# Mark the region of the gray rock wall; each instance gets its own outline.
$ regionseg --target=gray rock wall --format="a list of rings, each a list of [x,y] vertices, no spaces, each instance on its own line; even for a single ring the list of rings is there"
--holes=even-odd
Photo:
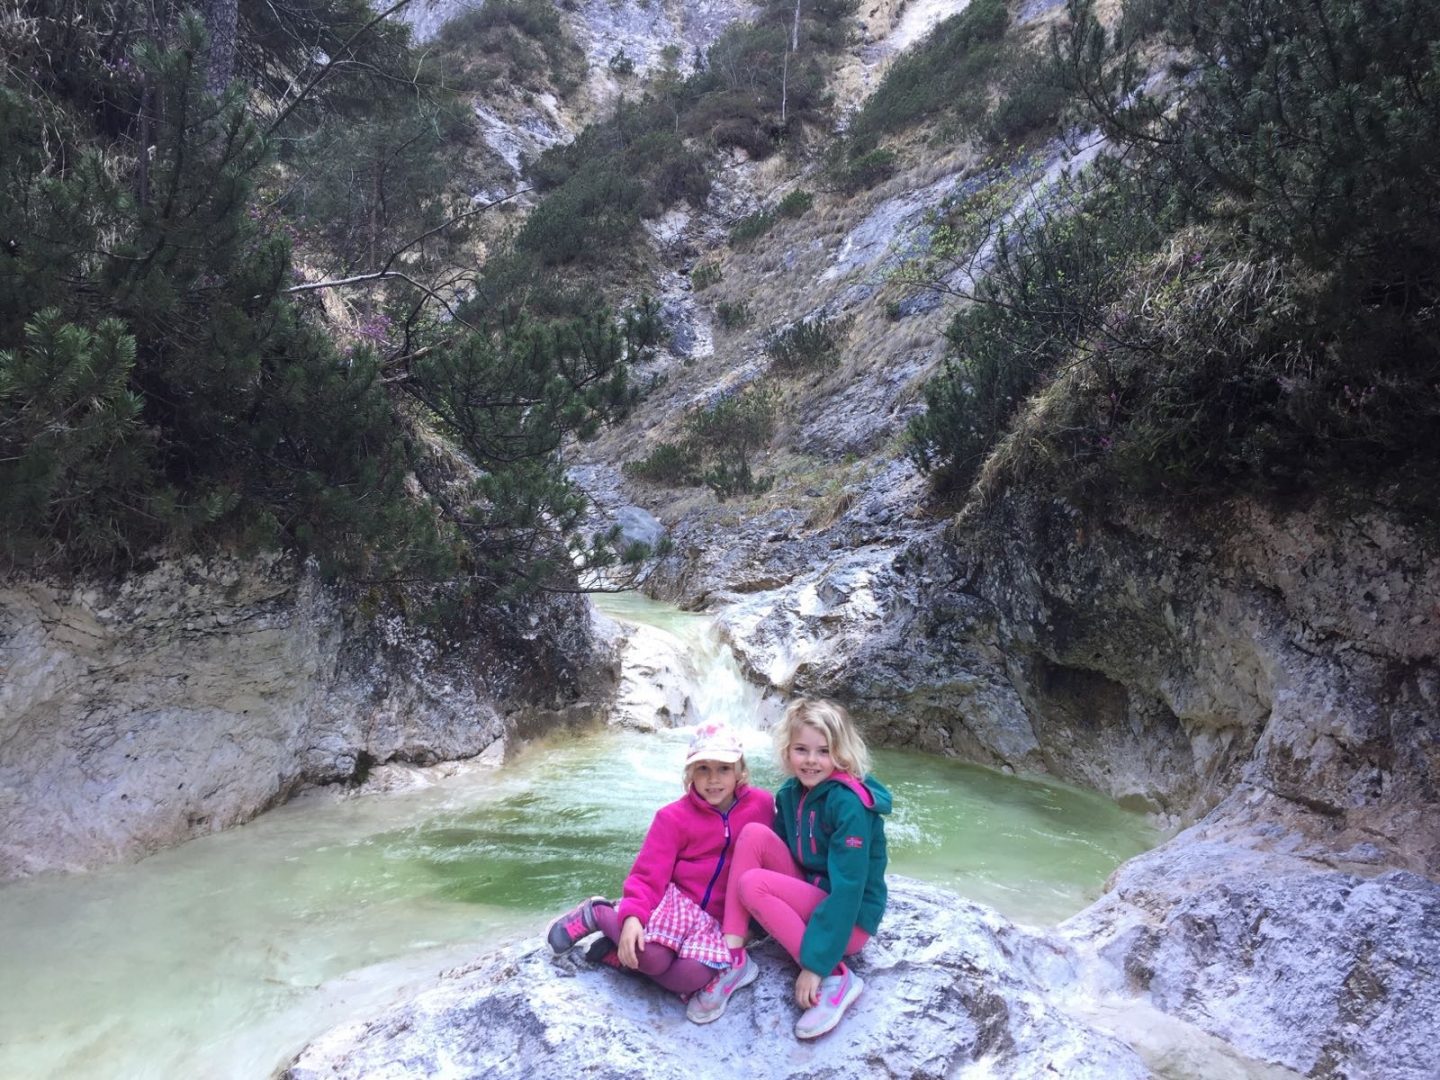
[[[973,595],[995,613],[995,631],[1052,770],[1116,795],[1126,794],[1122,781],[1147,770],[1154,802],[1193,821],[1243,782],[1388,848],[1396,865],[1440,870],[1440,828],[1417,830],[1419,822],[1440,823],[1440,567],[1429,539],[1377,513],[1342,514],[1328,507],[1280,513],[1244,501],[1190,515],[1182,508],[1147,511],[1136,506],[1104,519],[1084,515],[1051,498],[1013,494],[953,525],[946,557]]]
[[[601,715],[617,680],[613,645],[597,637],[586,602],[574,597],[472,617],[464,640],[450,640],[394,609],[326,587],[314,572],[280,558],[251,561],[184,559],[108,585],[12,582],[0,587],[0,880],[45,870],[82,868],[140,855],[247,820],[306,785],[360,779],[371,766],[393,761],[424,763],[473,756],[512,731]]]

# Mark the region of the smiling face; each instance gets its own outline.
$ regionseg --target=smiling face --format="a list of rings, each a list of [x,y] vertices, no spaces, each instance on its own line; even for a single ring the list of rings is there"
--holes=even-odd
[[[697,793],[712,807],[721,811],[728,810],[735,800],[735,793],[739,778],[736,763],[708,761],[702,760],[692,764],[689,770],[692,782]]]
[[[836,765],[832,758],[828,738],[823,731],[808,725],[802,725],[797,730],[788,747],[787,760],[790,770],[805,788],[810,789],[827,779],[836,771]]]

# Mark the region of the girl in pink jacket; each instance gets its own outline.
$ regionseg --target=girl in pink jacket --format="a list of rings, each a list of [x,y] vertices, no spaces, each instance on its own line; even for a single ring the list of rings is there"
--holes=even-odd
[[[643,973],[683,999],[704,988],[731,966],[732,954],[720,930],[735,841],[744,825],[756,821],[768,828],[774,817],[774,799],[768,791],[748,786],[748,770],[738,738],[726,725],[713,722],[699,726],[689,746],[683,776],[687,794],[657,811],[617,903],[598,896],[585,901],[550,924],[546,939],[557,955],[594,932],[604,935],[589,951],[591,959]]]

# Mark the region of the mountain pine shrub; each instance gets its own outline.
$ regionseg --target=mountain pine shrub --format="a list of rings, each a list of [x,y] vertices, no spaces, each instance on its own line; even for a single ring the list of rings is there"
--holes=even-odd
[[[782,375],[831,368],[838,365],[841,345],[850,325],[850,320],[817,317],[800,320],[772,334],[765,345],[766,353],[770,357],[772,370]]]

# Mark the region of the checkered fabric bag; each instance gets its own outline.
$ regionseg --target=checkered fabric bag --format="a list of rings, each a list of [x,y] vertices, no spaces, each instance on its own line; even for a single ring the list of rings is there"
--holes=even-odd
[[[726,946],[720,923],[671,883],[651,915],[646,931],[646,940],[656,942],[673,950],[681,957],[697,960],[711,967],[723,969],[730,966],[730,949]]]

